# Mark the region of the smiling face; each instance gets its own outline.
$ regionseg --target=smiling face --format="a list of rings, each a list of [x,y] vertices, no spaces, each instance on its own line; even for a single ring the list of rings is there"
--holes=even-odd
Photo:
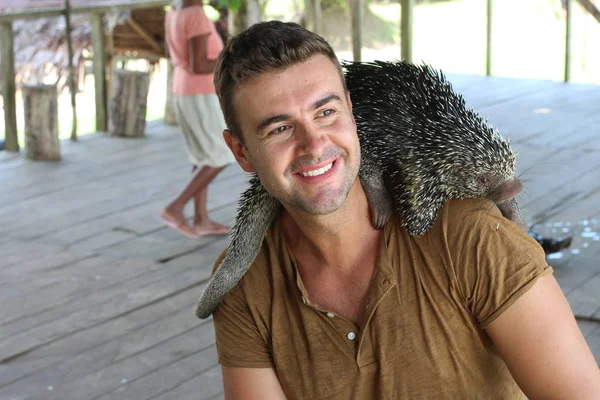
[[[327,56],[317,54],[305,61],[285,68],[261,74],[238,87],[235,93],[234,104],[245,146],[228,132],[224,133],[225,139],[242,168],[248,172],[256,171],[266,189],[285,206],[320,215],[331,213],[342,205],[356,179],[360,161],[360,148],[348,95],[345,91],[337,68]]]

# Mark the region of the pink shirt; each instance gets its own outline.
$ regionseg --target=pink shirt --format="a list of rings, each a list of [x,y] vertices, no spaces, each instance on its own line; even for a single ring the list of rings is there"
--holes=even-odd
[[[201,94],[215,93],[213,78],[214,74],[194,74],[190,67],[188,40],[193,37],[208,34],[207,53],[207,59],[216,59],[223,48],[223,43],[217,32],[214,24],[206,15],[201,6],[189,6],[176,11],[168,10],[165,19],[166,38],[170,56],[174,66],[173,83],[173,95],[186,96]]]

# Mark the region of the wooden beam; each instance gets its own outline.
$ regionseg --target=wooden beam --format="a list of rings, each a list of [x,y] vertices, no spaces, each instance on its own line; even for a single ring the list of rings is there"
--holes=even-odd
[[[600,10],[589,0],[578,0],[581,6],[596,19],[597,22],[600,23]]]
[[[413,49],[413,17],[415,0],[401,0],[401,59],[412,63]]]
[[[362,59],[362,56],[361,52],[362,48],[362,38],[363,16],[363,0],[351,0],[351,22],[352,38],[353,60],[359,63]]]
[[[65,20],[66,36],[68,52],[69,87],[70,93],[72,112],[72,123],[71,140],[76,141],[77,139],[77,114],[76,101],[77,87],[75,81],[75,69],[73,63],[74,52],[73,50],[71,26],[71,5],[70,0],[65,0]]]
[[[156,0],[138,1],[124,0],[117,3],[102,5],[76,5],[72,7],[72,14],[99,14],[114,11],[130,10],[139,9],[161,7],[170,4],[172,0]],[[33,19],[43,17],[62,16],[66,8],[62,7],[49,7],[42,9],[37,8],[27,9],[6,10],[0,11],[0,22],[9,21],[13,21],[19,19]]]
[[[16,95],[15,72],[14,45],[14,35],[12,26],[12,22],[0,22],[0,52],[2,56],[2,91],[4,112],[5,130],[5,150],[15,152],[19,151],[19,145],[17,132],[16,115]]]
[[[492,71],[492,28],[493,6],[493,0],[487,0],[486,15],[487,22],[486,27],[486,75],[491,77]]]
[[[573,12],[573,0],[566,0],[566,17],[565,40],[565,53],[564,82],[570,82],[572,77],[571,66],[572,40]]]
[[[93,67],[95,83],[95,97],[96,119],[96,131],[107,131],[107,109],[106,76],[106,55],[105,51],[104,20],[104,14],[92,14],[92,35],[93,57]]]
[[[127,25],[139,35],[145,41],[155,50],[160,53],[164,52],[161,47],[157,41],[140,25],[136,21],[131,18],[127,18]]]

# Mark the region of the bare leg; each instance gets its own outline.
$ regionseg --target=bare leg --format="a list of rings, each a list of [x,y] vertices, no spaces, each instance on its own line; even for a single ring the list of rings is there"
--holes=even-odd
[[[231,229],[229,226],[223,225],[211,220],[208,215],[207,204],[207,196],[208,186],[197,193],[194,198],[195,211],[194,222],[194,229],[197,235],[216,234],[223,234],[228,233]]]
[[[173,201],[162,211],[161,215],[166,224],[191,238],[196,238],[198,235],[195,229],[187,224],[183,212],[185,206],[195,195],[201,191],[205,191],[208,185],[225,167],[215,168],[205,166],[195,173],[190,181],[177,198]]]

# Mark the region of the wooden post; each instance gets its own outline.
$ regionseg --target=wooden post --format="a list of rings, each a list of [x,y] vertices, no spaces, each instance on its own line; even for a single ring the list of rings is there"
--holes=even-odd
[[[323,30],[322,27],[322,13],[321,0],[313,0],[313,4],[314,10],[313,14],[314,16],[314,32],[318,34],[318,35],[322,35]]]
[[[354,61],[359,62],[361,61],[362,37],[363,14],[363,0],[351,0],[351,17],[352,37],[353,59]]]
[[[77,140],[77,122],[76,99],[77,90],[75,78],[75,71],[73,63],[73,58],[74,56],[71,33],[71,9],[70,0],[65,0],[65,21],[66,37],[68,53],[69,86],[71,100],[72,114],[72,123],[71,140]]]
[[[487,0],[486,15],[487,13],[486,36],[486,75],[491,77],[492,71],[492,26],[493,4],[492,0]]]
[[[408,62],[412,62],[413,32],[413,16],[414,6],[415,0],[401,0],[401,59]]]
[[[172,77],[173,77],[174,68],[171,60],[167,59],[167,68],[166,97],[165,110],[164,123],[171,125],[177,125],[177,119],[173,103]]]
[[[106,56],[105,52],[104,19],[104,14],[92,14],[92,35],[93,57],[93,65],[95,84],[96,131],[106,131],[107,127],[106,74]]]
[[[145,136],[147,97],[149,89],[150,77],[148,72],[131,71],[120,69],[114,69],[111,81],[111,92],[109,104],[110,111],[109,126],[109,134],[112,136],[141,137]]]
[[[565,47],[565,59],[564,78],[564,82],[568,82],[572,79],[571,72],[571,64],[572,42],[572,33],[573,11],[573,0],[566,0],[566,14]]]
[[[305,28],[312,31],[315,29],[314,0],[304,0],[304,10]]]
[[[58,119],[57,90],[56,85],[24,85],[22,89],[25,123],[25,154],[26,158],[34,160],[53,161],[57,161],[61,159],[58,129]]]
[[[247,8],[247,28],[253,25],[256,23],[260,22],[261,18],[261,9],[258,0],[247,0],[246,4]]]
[[[3,63],[1,82],[2,85],[1,92],[3,99],[5,130],[5,151],[19,152],[19,145],[17,133],[16,112],[16,95],[15,72],[14,47],[14,36],[12,26],[12,22],[0,22],[0,53],[2,58],[1,62]]]

